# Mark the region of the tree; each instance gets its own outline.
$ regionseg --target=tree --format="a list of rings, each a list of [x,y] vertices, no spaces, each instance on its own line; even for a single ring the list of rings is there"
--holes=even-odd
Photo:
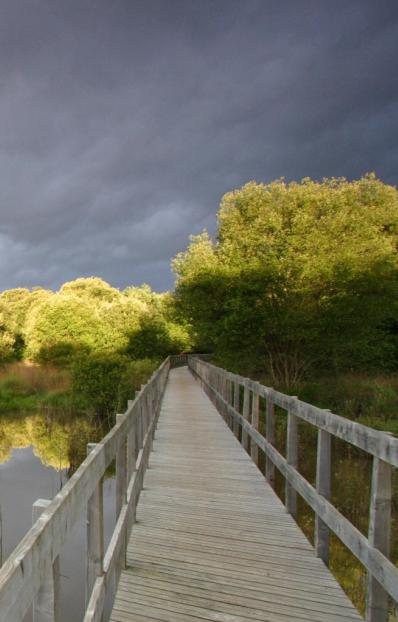
[[[115,288],[99,277],[84,277],[63,284],[59,291],[60,296],[71,296],[76,297],[84,301],[89,301],[95,303],[111,303],[117,301],[121,295],[119,290]]]
[[[398,195],[396,189],[369,175],[351,183],[343,179],[326,179],[321,182],[304,179],[300,183],[278,180],[269,184],[250,183],[222,198],[218,219],[218,237],[214,244],[206,233],[192,239],[187,251],[178,255],[172,264],[177,275],[176,296],[180,309],[193,325],[199,341],[205,343],[222,356],[254,366],[259,360],[278,381],[290,386],[309,370],[377,367],[391,370],[397,363],[397,342],[392,327],[397,320],[398,272],[397,267]]]

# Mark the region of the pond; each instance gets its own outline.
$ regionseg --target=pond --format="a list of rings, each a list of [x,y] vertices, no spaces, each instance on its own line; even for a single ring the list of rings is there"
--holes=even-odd
[[[96,425],[86,417],[35,414],[26,416],[20,415],[0,415],[0,504],[3,522],[3,562],[29,529],[32,523],[32,505],[39,498],[52,499],[77,468],[86,455],[86,443],[99,441],[107,431],[103,426]],[[85,515],[75,525],[60,557],[61,579],[61,622],[80,622],[84,617],[85,555],[85,544],[86,530]],[[108,542],[115,522],[115,499],[114,478],[110,475],[104,480],[104,519],[106,544]],[[31,622],[31,613],[26,618],[26,622]]]

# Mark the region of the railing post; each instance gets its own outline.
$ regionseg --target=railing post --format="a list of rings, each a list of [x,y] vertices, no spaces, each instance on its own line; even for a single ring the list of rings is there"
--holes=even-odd
[[[154,388],[151,384],[151,386],[149,390],[149,406],[148,427],[148,431],[150,427],[154,418],[155,412],[155,403]],[[149,444],[149,452],[153,451],[152,450],[153,442],[153,434],[152,432],[148,440]]]
[[[240,383],[237,381],[235,381],[234,384],[233,404],[234,410],[236,410],[239,414],[240,412]],[[239,438],[239,423],[238,419],[234,419],[233,430],[234,433],[237,438]]]
[[[137,449],[136,426],[137,425],[135,412],[130,415],[134,418],[133,425],[131,425],[128,433],[127,440],[127,477],[129,482],[134,472],[135,472],[137,455]],[[131,408],[133,401],[129,399],[128,404],[128,408]]]
[[[2,547],[3,539],[2,524],[2,520],[1,505],[0,507],[0,567],[1,567],[3,559],[3,545]]]
[[[228,382],[228,399],[227,397],[228,404],[232,406],[233,404],[233,393],[234,385],[232,377],[229,377]]]
[[[101,478],[88,502],[87,511],[87,557],[86,580],[86,607],[87,607],[94,584],[97,577],[103,575],[104,539],[103,502],[103,478]],[[96,443],[88,443],[87,448],[88,454],[95,449]]]
[[[275,445],[275,410],[274,403],[272,399],[272,388],[266,398],[266,439],[271,445]],[[274,488],[275,484],[275,466],[270,458],[266,456],[266,478],[271,487]]]
[[[373,456],[373,463],[371,489],[370,511],[369,530],[368,535],[369,545],[379,550],[387,557],[389,556],[390,540],[391,512],[391,499],[392,495],[391,478],[391,465]],[[388,596],[386,592],[376,579],[369,574],[368,579],[366,618],[367,622],[387,622],[388,618]]]
[[[251,422],[254,429],[258,431],[259,429],[259,393],[253,390],[252,397],[252,401]],[[258,467],[259,461],[259,451],[258,446],[252,438],[251,441],[251,458]]]
[[[141,387],[142,395],[142,443],[143,443],[147,429],[148,406],[147,397],[146,385],[142,383]]]
[[[136,466],[138,450],[137,434],[138,422],[138,410],[136,410],[130,414],[133,418],[133,421],[128,433],[127,440],[127,489],[132,477],[136,470]],[[129,512],[128,523],[126,538],[126,542],[132,526],[136,519],[136,509],[135,504],[130,504],[131,508]],[[132,401],[128,401],[128,407],[130,408],[132,404]]]
[[[142,398],[140,398],[138,402],[137,425],[137,451],[139,452],[142,447],[143,443],[143,409]],[[142,392],[140,391],[136,391],[136,397]]]
[[[116,521],[117,521],[123,506],[127,500],[127,434],[121,444],[116,454]],[[123,539],[123,544],[120,557],[118,564],[119,569],[126,569],[127,539],[127,534],[124,532]],[[116,422],[119,423],[125,418],[125,414],[116,414]]]
[[[231,394],[232,383],[228,373],[227,373],[225,377],[225,393],[224,398],[227,404],[226,411],[227,422],[231,429],[233,428],[233,423],[234,419],[231,416],[230,412],[228,408],[232,403]]]
[[[123,506],[126,502],[127,478],[127,439],[125,436],[116,454],[116,521]],[[116,423],[120,423],[125,418],[125,414],[116,414]]]
[[[220,397],[217,398],[218,402],[218,410],[225,421],[227,420],[226,414],[226,410],[225,405],[223,400],[225,396],[225,377],[224,372],[219,372],[219,379],[218,392],[222,399],[220,399]]]
[[[331,491],[331,434],[324,430],[318,429],[317,455],[316,478],[316,488],[318,493],[328,500],[330,499]],[[315,519],[315,549],[317,557],[321,558],[327,566],[329,563],[329,530],[326,524],[316,514]]]
[[[287,424],[286,460],[288,464],[297,470],[298,464],[298,421],[296,416],[289,410],[288,413]],[[286,478],[285,487],[285,503],[286,509],[295,519],[297,515],[297,493]],[[291,396],[291,399],[295,399],[295,396]]]
[[[249,420],[250,404],[250,392],[249,388],[245,382],[244,388],[243,413],[244,420]],[[249,435],[247,431],[243,429],[242,432],[242,444],[244,449],[248,452],[249,444]]]
[[[53,563],[51,559],[49,561],[49,568],[38,591],[34,597],[32,609],[32,616],[33,622],[59,622],[60,618],[60,574],[59,557],[57,556]],[[52,501],[45,499],[39,499],[33,504],[32,511],[32,524],[34,524]]]
[[[233,402],[233,383],[232,379],[229,374],[228,376],[227,374],[226,387],[226,401],[228,405],[228,406],[232,406]],[[229,425],[231,429],[232,430],[233,430],[234,422],[234,418],[229,409],[227,409],[227,415],[229,419]]]

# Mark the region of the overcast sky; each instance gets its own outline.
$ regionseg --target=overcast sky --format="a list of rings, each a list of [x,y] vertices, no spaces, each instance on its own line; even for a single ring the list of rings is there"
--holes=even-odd
[[[373,170],[384,182],[398,183],[398,0],[0,0],[0,288],[41,285],[57,289],[63,281],[82,276],[99,275],[118,287],[147,282],[159,291],[173,286],[170,258],[186,247],[188,235],[207,228],[214,234],[220,196],[250,180],[267,182],[284,175],[289,179],[343,175],[351,179]]]

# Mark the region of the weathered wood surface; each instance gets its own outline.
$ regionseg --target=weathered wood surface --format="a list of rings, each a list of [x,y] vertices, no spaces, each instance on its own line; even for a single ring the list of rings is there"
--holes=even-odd
[[[315,512],[316,522],[316,553],[326,563],[328,559],[328,529],[332,530],[337,536],[367,569],[369,576],[367,599],[367,621],[372,622],[388,622],[388,594],[398,603],[398,569],[388,557],[389,530],[382,527],[389,521],[391,498],[391,465],[395,464],[395,451],[398,441],[387,434],[356,424],[359,435],[350,436],[351,422],[328,411],[313,407],[300,401],[295,397],[279,394],[283,399],[278,401],[275,390],[216,367],[190,356],[187,364],[231,427],[236,426],[249,435],[251,444],[255,443],[265,454],[267,461],[276,466],[285,479],[286,487],[286,508],[293,514],[289,491],[298,493]],[[297,426],[291,426],[293,419],[312,409],[320,416],[307,422],[318,427],[318,433],[325,435],[333,434],[343,439],[347,432],[350,439],[344,439],[355,445],[359,438],[369,443],[367,452],[374,455],[374,467],[385,463],[385,467],[377,467],[372,479],[369,533],[367,538],[329,502],[330,468],[326,436],[318,443],[317,460],[317,488],[313,487],[297,470],[296,454],[290,447],[295,447],[297,439]],[[266,397],[267,408],[266,417],[266,438],[244,417],[231,406],[225,403],[222,396],[217,390],[220,376],[226,376],[253,392]],[[273,401],[287,410],[288,420],[286,458],[274,447],[274,412]],[[389,457],[386,463],[374,454],[376,450]],[[326,415],[331,432],[323,425]],[[266,476],[270,482],[268,464],[266,464]],[[270,418],[271,430],[267,429]],[[308,405],[310,410],[304,410]]]
[[[313,549],[208,398],[186,368],[171,371],[163,403],[154,445],[137,512],[137,521],[130,536],[127,553],[127,568],[122,572],[111,617],[112,622],[191,622],[209,620],[220,622],[248,622],[254,620],[273,622],[313,621],[338,622],[360,620],[360,617],[322,561],[314,555]]]
[[[225,375],[239,386],[247,387],[251,390],[258,393],[261,397],[290,412],[306,422],[326,431],[335,436],[398,468],[398,439],[385,433],[366,426],[310,404],[291,396],[281,393],[270,387],[262,385],[255,381],[227,371],[210,364],[201,367],[201,359],[195,356],[187,358],[196,369],[205,368],[206,381]]]

